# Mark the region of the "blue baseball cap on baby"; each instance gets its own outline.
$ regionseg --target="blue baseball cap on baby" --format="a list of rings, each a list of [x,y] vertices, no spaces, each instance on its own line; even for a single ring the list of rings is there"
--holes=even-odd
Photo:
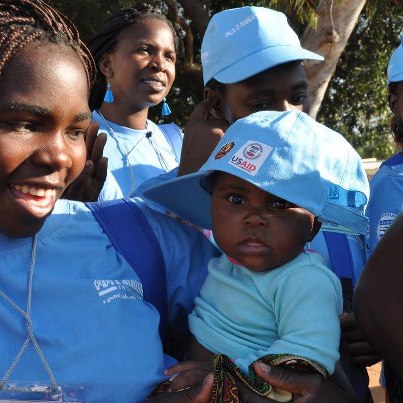
[[[286,16],[282,13],[268,8],[248,6],[244,7],[229,9],[216,14],[211,18],[203,38],[201,49],[204,85],[213,78],[224,84],[239,82],[266,70],[281,64],[301,60],[324,60],[321,56],[302,48],[298,36],[288,24]]]
[[[292,111],[284,112],[265,111],[256,113],[237,121],[230,126],[207,161],[197,173],[182,176],[150,188],[143,193],[145,197],[162,205],[182,218],[203,228],[211,229],[211,216],[210,209],[211,195],[210,174],[217,170],[237,176],[267,192],[304,208],[319,218],[324,229],[348,233],[365,233],[367,224],[364,212],[369,196],[369,185],[360,157],[350,144],[338,133],[317,122],[303,112]]]
[[[401,42],[392,54],[390,58],[387,70],[388,84],[392,82],[396,82],[403,81],[403,33],[401,36]]]

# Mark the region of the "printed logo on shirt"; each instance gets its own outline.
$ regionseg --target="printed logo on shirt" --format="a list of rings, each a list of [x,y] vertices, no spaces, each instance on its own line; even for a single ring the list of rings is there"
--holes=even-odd
[[[223,157],[229,153],[235,145],[235,142],[231,141],[233,142],[230,142],[221,147],[220,149],[215,156],[215,160],[221,159]]]
[[[255,176],[259,170],[262,165],[268,157],[273,149],[271,146],[258,142],[253,141],[249,141],[235,153],[230,160],[229,163],[235,167],[253,176]]]
[[[392,223],[396,217],[396,214],[386,212],[388,213],[383,213],[380,218],[377,228],[377,235],[378,241],[383,237],[385,233],[388,228]]]
[[[94,286],[99,296],[102,300],[103,304],[107,304],[115,300],[143,300],[143,291],[142,284],[136,280],[130,279],[121,279],[119,280],[94,280]]]

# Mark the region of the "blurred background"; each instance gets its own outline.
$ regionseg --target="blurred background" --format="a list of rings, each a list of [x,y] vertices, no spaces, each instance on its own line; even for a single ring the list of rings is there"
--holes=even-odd
[[[145,2],[155,6],[172,21],[178,33],[180,40],[176,80],[168,98],[173,113],[168,120],[183,126],[195,106],[203,98],[203,88],[199,50],[204,31],[211,15],[223,9],[247,5],[266,6],[283,12],[288,16],[290,24],[299,35],[303,46],[325,56],[326,62],[306,66],[309,81],[312,106],[311,115],[321,122],[341,133],[350,141],[363,158],[370,174],[378,167],[379,161],[391,156],[396,150],[389,128],[391,114],[387,102],[386,69],[390,55],[399,43],[399,36],[403,29],[403,0],[296,0],[292,1],[278,0],[265,1],[205,0],[156,0]],[[136,0],[49,0],[78,26],[84,40],[88,40],[101,24],[110,14],[123,7],[144,3]],[[150,118],[161,123],[160,106],[150,110]]]

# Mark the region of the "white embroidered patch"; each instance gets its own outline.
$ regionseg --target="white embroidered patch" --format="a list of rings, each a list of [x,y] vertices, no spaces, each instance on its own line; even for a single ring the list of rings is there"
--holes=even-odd
[[[104,304],[110,303],[112,301],[117,299],[130,300],[143,300],[143,291],[142,284],[136,280],[130,279],[124,279],[120,280],[94,280],[94,286],[102,300]]]
[[[230,160],[229,163],[235,167],[253,176],[257,173],[262,165],[270,154],[274,147],[259,142],[253,141],[249,141],[235,153]]]
[[[385,233],[388,228],[392,223],[396,217],[396,215],[397,214],[385,212],[387,213],[382,213],[377,228],[377,235],[378,241],[383,237]]]

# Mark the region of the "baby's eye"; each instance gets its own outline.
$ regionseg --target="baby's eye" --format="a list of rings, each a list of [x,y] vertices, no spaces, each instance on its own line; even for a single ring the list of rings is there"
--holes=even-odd
[[[240,205],[245,203],[245,200],[243,196],[236,194],[232,194],[227,196],[227,199],[231,204]]]
[[[270,207],[276,209],[286,209],[291,207],[292,205],[292,204],[284,200],[277,200],[270,203]]]

